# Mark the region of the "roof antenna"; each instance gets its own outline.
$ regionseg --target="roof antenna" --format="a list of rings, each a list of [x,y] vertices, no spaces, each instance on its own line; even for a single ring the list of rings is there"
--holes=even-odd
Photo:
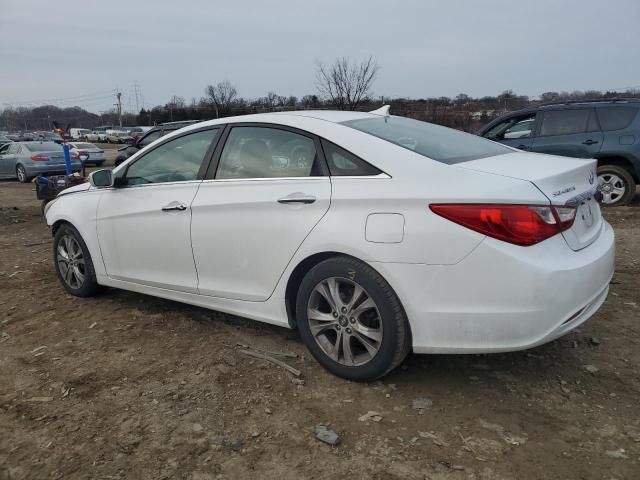
[[[368,112],[368,113],[381,116],[388,117],[390,116],[390,105],[385,105],[375,110]]]

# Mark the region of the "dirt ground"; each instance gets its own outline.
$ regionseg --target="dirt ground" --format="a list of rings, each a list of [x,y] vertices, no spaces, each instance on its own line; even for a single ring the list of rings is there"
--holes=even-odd
[[[308,355],[296,333],[228,315],[124,291],[110,290],[93,299],[77,299],[64,294],[52,269],[51,236],[41,217],[31,186],[9,181],[0,182],[0,479],[158,479],[275,478],[280,480],[305,478],[434,479],[640,479],[640,204],[605,211],[617,234],[617,269],[609,298],[601,310],[580,329],[555,342],[529,351],[497,355],[410,356],[398,370],[375,383],[352,383],[329,375]],[[302,372],[301,381],[277,366],[242,354],[239,344],[297,355],[284,360]],[[317,440],[313,429],[322,423],[340,434],[341,444],[332,447]]]

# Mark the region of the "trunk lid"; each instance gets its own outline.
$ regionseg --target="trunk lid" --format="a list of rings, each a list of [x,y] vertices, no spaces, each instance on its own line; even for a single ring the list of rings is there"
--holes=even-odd
[[[548,198],[553,205],[575,205],[577,209],[576,218],[572,227],[562,234],[570,248],[576,251],[586,247],[595,241],[601,232],[603,222],[599,205],[594,196],[598,186],[596,171],[597,161],[593,159],[581,159],[521,152],[510,153],[456,164],[457,167],[530,181]]]

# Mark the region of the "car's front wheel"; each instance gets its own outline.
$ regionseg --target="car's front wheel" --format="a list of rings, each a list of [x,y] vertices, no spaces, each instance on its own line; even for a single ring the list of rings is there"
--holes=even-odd
[[[353,258],[340,256],[325,260],[316,265],[307,273],[300,285],[296,305],[296,318],[301,337],[312,354],[321,365],[335,375],[352,380],[370,380],[381,377],[399,365],[410,350],[410,332],[405,312],[395,292],[381,275],[365,263]]]
[[[624,168],[617,165],[603,165],[598,168],[598,176],[599,188],[602,194],[602,203],[606,206],[616,206],[629,204],[635,195],[636,185],[632,175]]]
[[[59,280],[66,291],[72,295],[80,297],[86,297],[91,296],[99,291],[101,287],[97,284],[95,273],[90,254],[86,245],[79,233],[75,228],[68,224],[64,224],[58,228],[55,235],[53,245],[53,253],[56,272]]]

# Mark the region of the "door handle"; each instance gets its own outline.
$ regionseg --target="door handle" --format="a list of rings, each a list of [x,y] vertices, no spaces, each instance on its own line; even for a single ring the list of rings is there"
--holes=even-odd
[[[515,148],[522,150],[529,150],[530,148],[529,146],[522,144],[518,146]]]
[[[316,201],[316,197],[310,195],[298,194],[294,194],[289,196],[278,199],[278,203],[285,204],[292,204],[296,203],[305,204],[311,204]]]
[[[166,206],[162,207],[162,211],[164,212],[173,211],[185,211],[187,208],[187,206],[179,202],[175,201],[166,205]]]
[[[583,142],[582,143],[586,145],[591,145],[599,143],[598,141],[595,141],[591,139],[589,139]]]

